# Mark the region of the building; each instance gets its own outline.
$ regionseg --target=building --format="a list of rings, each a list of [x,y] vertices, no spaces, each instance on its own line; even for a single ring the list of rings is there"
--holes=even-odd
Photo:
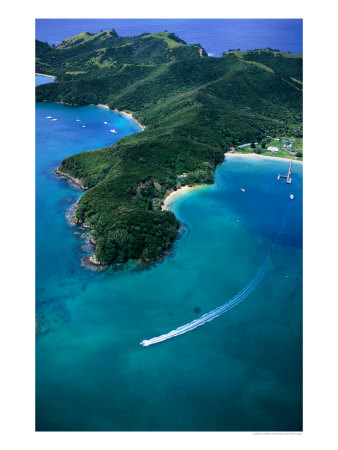
[[[274,146],[270,146],[266,149],[269,151],[274,152],[278,152],[279,150],[279,148]]]

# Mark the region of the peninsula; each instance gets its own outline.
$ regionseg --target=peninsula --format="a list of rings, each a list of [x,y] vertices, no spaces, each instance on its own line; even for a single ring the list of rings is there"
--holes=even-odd
[[[87,188],[76,208],[76,221],[90,228],[92,240],[95,244],[95,261],[105,265],[135,259],[152,262],[162,257],[175,238],[179,223],[172,212],[161,208],[164,199],[172,192],[184,186],[213,183],[215,167],[225,159],[223,154],[246,143],[261,143],[269,137],[284,136],[299,140],[302,136],[302,56],[266,49],[243,52],[236,50],[224,53],[222,58],[210,58],[200,44],[188,45],[181,39],[170,32],[148,33],[132,37],[121,37],[113,30],[95,34],[87,32],[68,38],[55,48],[36,40],[36,73],[56,76],[56,83],[40,85],[36,89],[36,100],[66,103],[72,105],[100,104],[131,115],[145,127],[144,131],[121,139],[116,146],[81,153],[63,160],[57,171],[76,180]]]

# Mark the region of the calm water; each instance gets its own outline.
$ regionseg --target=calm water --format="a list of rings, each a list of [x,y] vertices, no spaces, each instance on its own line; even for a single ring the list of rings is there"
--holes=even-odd
[[[81,194],[51,172],[65,156],[85,150],[109,145],[122,136],[138,131],[139,127],[124,117],[99,107],[71,107],[53,103],[37,103],[36,108],[36,273],[38,333],[36,343],[36,427],[40,430],[301,430],[302,423],[302,164],[293,165],[293,185],[277,182],[276,175],[287,171],[288,162],[239,158],[226,161],[216,170],[216,184],[180,197],[170,206],[188,229],[176,243],[170,257],[146,270],[125,270],[94,273],[81,267],[85,241],[76,227],[69,227],[65,219],[66,210]],[[250,281],[270,250],[287,209],[287,218],[281,239],[263,282],[245,301],[221,317],[187,334],[147,348],[139,346],[140,341],[169,331],[224,303]],[[119,134],[109,133],[103,121],[109,121]],[[290,192],[296,196],[292,202],[289,198]],[[52,122],[47,116],[59,119]],[[199,306],[201,313],[193,312]]]
[[[120,36],[134,36],[146,32],[157,32],[165,30],[175,33],[189,44],[200,43],[211,56],[221,56],[223,52],[232,49],[246,50],[269,47],[292,53],[302,53],[302,19],[36,19],[36,39],[57,45],[66,38],[85,31],[94,33],[114,28]]]
[[[48,77],[41,75],[35,75],[35,86],[39,85],[44,84],[50,83],[55,81],[54,78]]]

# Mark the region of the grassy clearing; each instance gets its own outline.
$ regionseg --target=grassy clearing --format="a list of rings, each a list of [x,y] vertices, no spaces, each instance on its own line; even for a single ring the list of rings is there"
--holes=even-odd
[[[76,75],[88,73],[85,71],[70,71],[68,72],[64,72],[68,75]]]
[[[296,152],[291,152],[284,148],[286,138],[280,137],[282,138],[271,138],[264,141],[267,148],[262,148],[262,140],[257,146],[256,144],[254,149],[250,146],[242,148],[237,148],[233,153],[246,154],[250,154],[255,153],[268,156],[296,160],[303,160],[303,156],[296,156],[297,152],[303,153],[303,138],[296,138],[292,141],[293,143],[292,148]],[[272,152],[267,149],[270,146],[276,147],[280,150],[277,152]],[[278,141],[274,139],[279,139]]]
[[[173,48],[182,46],[183,44],[175,41],[169,38],[169,33],[167,32],[157,32],[159,33],[154,33],[148,36],[144,36],[144,38],[155,37],[161,39],[166,42],[168,46],[170,49]]]

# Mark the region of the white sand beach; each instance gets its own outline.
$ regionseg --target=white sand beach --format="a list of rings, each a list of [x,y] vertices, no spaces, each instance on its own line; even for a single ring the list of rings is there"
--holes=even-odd
[[[171,192],[164,200],[164,202],[161,208],[163,210],[168,209],[168,206],[171,201],[176,197],[188,192],[189,191],[199,189],[202,187],[210,186],[212,185],[197,185],[195,186],[184,186],[180,188],[175,191]]]
[[[230,157],[242,157],[249,158],[266,159],[279,160],[286,161],[290,161],[290,160],[294,163],[303,163],[303,161],[301,160],[295,160],[291,158],[287,158],[277,157],[265,155],[261,155],[254,153],[247,154],[237,153],[225,153],[225,159],[229,158]]]

